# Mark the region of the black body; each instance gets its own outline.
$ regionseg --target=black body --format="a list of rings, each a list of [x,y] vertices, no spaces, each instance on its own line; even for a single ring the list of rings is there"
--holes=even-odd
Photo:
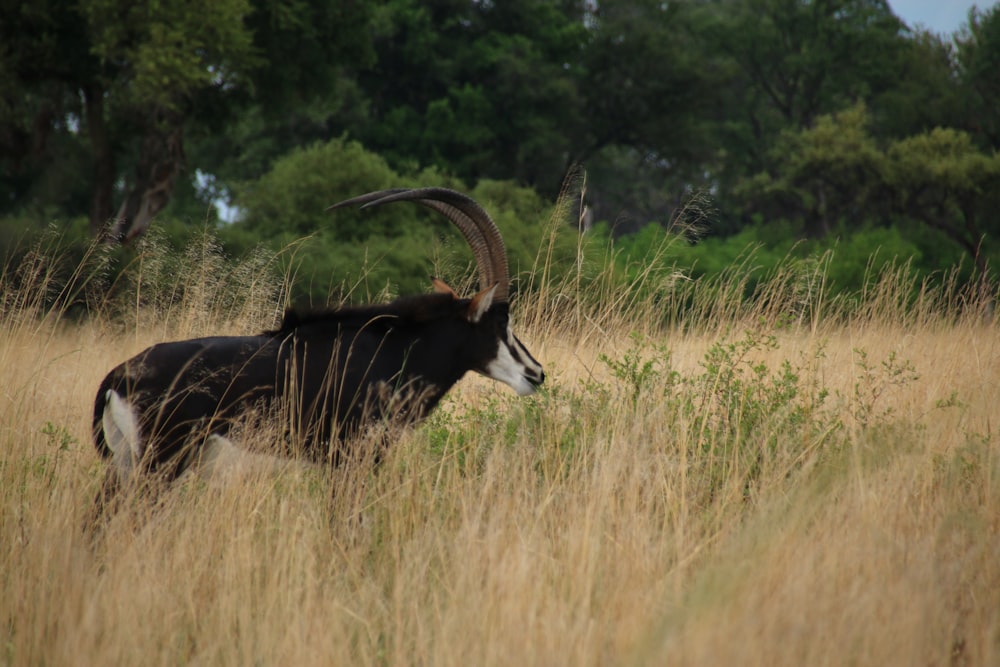
[[[143,448],[143,469],[161,471],[171,478],[183,471],[207,435],[227,435],[235,420],[255,416],[281,420],[295,447],[314,460],[337,462],[341,443],[374,421],[388,418],[410,424],[423,418],[468,370],[483,372],[497,354],[498,336],[503,339],[508,333],[508,303],[495,303],[474,319],[469,316],[474,301],[436,292],[383,305],[305,314],[289,310],[279,329],[256,336],[209,337],[154,345],[113,369],[100,384],[94,407],[94,440],[104,458],[112,454],[101,428],[110,389],[125,398],[137,417]]]

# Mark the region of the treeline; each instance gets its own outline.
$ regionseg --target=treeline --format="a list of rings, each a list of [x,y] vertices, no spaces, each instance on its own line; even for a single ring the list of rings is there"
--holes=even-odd
[[[232,0],[214,2],[131,0],[44,1],[0,7],[0,241],[10,249],[27,231],[56,225],[78,236],[132,244],[152,226],[177,239],[209,227],[236,253],[266,241],[277,246],[314,233],[298,255],[311,296],[328,292],[370,262],[373,280],[408,288],[426,277],[428,250],[447,232],[423,213],[395,209],[370,216],[322,213],[333,201],[384,186],[438,184],[472,191],[505,220],[516,262],[528,263],[547,233],[544,224],[568,174],[586,173],[584,201],[600,235],[616,238],[644,229],[618,245],[633,258],[680,216],[688,242],[708,235],[692,258],[730,258],[752,243],[775,256],[849,247],[855,265],[874,252],[908,259],[929,274],[961,263],[968,278],[984,278],[998,254],[1000,171],[1000,10],[972,11],[967,26],[955,35],[936,35],[902,24],[884,0],[581,0],[481,2],[394,0],[388,2]],[[224,202],[237,220],[219,221],[218,202]],[[675,251],[669,261],[696,263]]]

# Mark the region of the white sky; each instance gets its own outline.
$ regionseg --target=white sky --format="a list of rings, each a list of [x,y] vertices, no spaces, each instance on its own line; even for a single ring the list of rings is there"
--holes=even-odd
[[[940,33],[949,36],[967,22],[968,9],[975,5],[984,10],[997,4],[997,0],[888,0],[893,12],[911,27],[915,27],[919,24],[933,32]]]

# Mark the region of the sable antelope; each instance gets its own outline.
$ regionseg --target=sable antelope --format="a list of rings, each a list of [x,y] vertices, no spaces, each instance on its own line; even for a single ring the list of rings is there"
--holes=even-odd
[[[113,488],[143,472],[158,472],[170,481],[199,462],[208,450],[233,449],[228,436],[233,424],[254,415],[283,414],[306,457],[336,463],[353,436],[382,419],[410,425],[424,418],[463,375],[471,370],[508,384],[520,395],[532,394],[544,379],[543,369],[509,329],[508,266],[502,237],[489,215],[473,199],[444,187],[374,191],[336,204],[330,209],[359,204],[364,208],[402,201],[416,202],[440,212],[458,227],[476,256],[481,290],[471,298],[461,298],[443,282],[433,278],[435,293],[403,298],[391,303],[308,313],[288,309],[279,328],[253,336],[217,336],[156,344],[111,370],[99,386],[94,409],[94,441],[102,457],[111,459],[108,481]]]

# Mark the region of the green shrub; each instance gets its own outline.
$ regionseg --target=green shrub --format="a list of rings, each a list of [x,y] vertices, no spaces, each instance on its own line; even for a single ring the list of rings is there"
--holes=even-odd
[[[494,217],[506,241],[512,276],[532,270],[549,233],[552,207],[532,190],[506,182],[484,180],[471,188],[432,169],[402,174],[391,170],[383,159],[351,141],[339,139],[293,151],[275,163],[273,170],[257,181],[242,185],[235,201],[243,213],[240,220],[219,230],[226,247],[238,255],[262,243],[274,250],[294,246],[297,251],[286,254],[286,270],[294,275],[293,300],[320,304],[344,300],[369,300],[379,295],[427,292],[431,274],[461,284],[468,278],[473,258],[459,232],[442,215],[418,205],[404,203],[362,211],[356,207],[326,211],[333,203],[374,190],[401,187],[442,186],[469,193]],[[570,235],[558,235],[553,256],[556,271],[565,272],[576,263],[576,240]]]

